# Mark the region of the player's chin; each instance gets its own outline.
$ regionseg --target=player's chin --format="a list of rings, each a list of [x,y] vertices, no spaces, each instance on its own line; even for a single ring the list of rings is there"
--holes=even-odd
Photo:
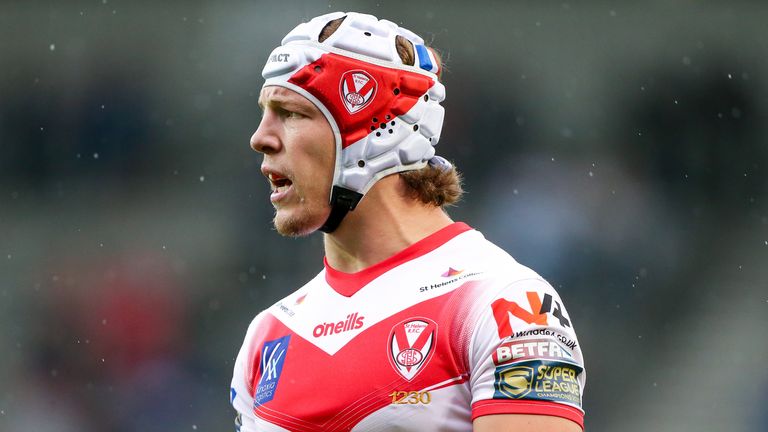
[[[307,236],[318,230],[327,219],[329,212],[318,209],[314,211],[306,209],[284,209],[277,209],[273,221],[276,231],[283,236],[292,237],[300,237]]]

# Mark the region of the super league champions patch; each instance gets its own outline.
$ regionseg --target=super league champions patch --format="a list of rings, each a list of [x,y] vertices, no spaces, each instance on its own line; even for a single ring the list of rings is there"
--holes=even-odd
[[[259,366],[259,370],[260,376],[254,394],[254,407],[257,407],[272,400],[275,396],[285,360],[290,339],[289,335],[277,339],[265,342],[262,348],[261,355],[261,362]]]
[[[408,381],[412,380],[424,367],[429,361],[434,350],[437,333],[437,324],[429,318],[420,317],[407,319],[395,325],[390,332],[388,351],[390,355],[390,362],[397,372]]]
[[[497,367],[494,374],[494,399],[506,399],[529,400],[559,402],[581,407],[581,391],[577,376],[584,370],[579,366],[569,363],[547,360],[531,360]]]

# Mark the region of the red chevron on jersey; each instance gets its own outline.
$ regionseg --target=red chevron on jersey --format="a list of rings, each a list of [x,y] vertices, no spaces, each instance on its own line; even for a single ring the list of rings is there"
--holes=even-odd
[[[411,392],[448,382],[458,385],[466,379],[467,371],[463,361],[450,355],[429,359],[434,349],[448,354],[456,350],[447,334],[437,333],[438,323],[421,315],[433,316],[445,309],[447,303],[456,300],[449,293],[406,309],[370,327],[331,356],[314,344],[315,340],[309,340],[293,335],[287,347],[281,375],[273,391],[274,395],[267,405],[254,403],[253,412],[264,420],[292,431],[348,430],[363,418],[392,403],[392,392]],[[259,392],[259,386],[255,384],[264,373],[257,362],[263,345],[292,333],[282,322],[268,315],[260,327],[260,332],[251,342],[250,352],[255,354],[248,364],[249,375],[246,382],[249,388]],[[398,352],[402,370],[389,364],[391,359],[383,348],[388,341],[403,349]],[[470,282],[462,290],[472,291],[478,285]],[[411,362],[416,356],[421,356],[421,361]],[[418,353],[409,358],[408,350]]]

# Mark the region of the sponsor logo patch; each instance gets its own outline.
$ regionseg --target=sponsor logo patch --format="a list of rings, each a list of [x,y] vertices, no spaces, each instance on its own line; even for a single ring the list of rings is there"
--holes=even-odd
[[[419,287],[419,292],[427,292],[435,289],[439,289],[445,287],[461,280],[465,279],[481,274],[481,272],[471,272],[465,273],[465,270],[456,270],[450,267],[447,271],[441,274],[441,277],[451,279],[446,280],[426,286]]]
[[[364,324],[364,316],[359,316],[358,313],[353,313],[346,316],[345,320],[335,322],[327,322],[316,326],[313,330],[313,336],[317,338],[344,332],[361,328]]]
[[[544,294],[543,299],[541,299],[538,293],[530,291],[526,295],[529,305],[529,309],[524,308],[516,302],[501,298],[493,302],[491,306],[495,320],[497,324],[499,338],[509,337],[513,335],[513,329],[510,323],[510,315],[529,324],[541,325],[544,326],[548,325],[548,315],[551,315],[557,319],[559,325],[564,328],[571,327],[570,321],[564,314],[564,310],[558,301],[553,301],[553,297],[549,294]]]
[[[577,378],[582,371],[581,367],[569,363],[546,360],[533,360],[507,365],[498,366],[495,371],[494,399],[518,399],[562,402],[581,407],[580,385]]]
[[[389,336],[389,346],[390,362],[397,372],[408,381],[412,380],[424,367],[429,361],[433,352],[437,334],[437,323],[427,318],[410,318],[395,325],[392,329]]]
[[[299,296],[295,301],[294,305],[297,306],[303,303],[306,297],[306,294],[302,294],[304,295]]]
[[[289,53],[276,53],[269,56],[268,62],[288,62],[290,55]]]
[[[265,342],[261,351],[260,376],[254,394],[254,408],[273,400],[281,374],[287,351],[287,349],[290,339],[289,335],[277,339]]]
[[[460,275],[462,272],[463,274],[463,270],[458,270],[451,268],[453,267],[448,267],[450,268],[440,276],[445,277],[452,277]]]
[[[500,365],[532,359],[555,360],[567,360],[574,361],[573,356],[569,353],[567,348],[555,341],[550,339],[531,339],[520,341],[516,340],[500,344],[496,349],[492,355],[493,360],[495,365]]]
[[[353,114],[363,109],[372,101],[376,94],[377,88],[377,84],[374,78],[369,74],[362,70],[347,71],[342,76],[340,84],[340,91],[343,104],[349,113]]]

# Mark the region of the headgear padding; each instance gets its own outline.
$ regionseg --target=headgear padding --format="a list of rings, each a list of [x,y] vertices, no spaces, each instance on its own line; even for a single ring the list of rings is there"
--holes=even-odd
[[[294,28],[271,53],[263,70],[264,86],[280,86],[296,91],[314,103],[326,117],[334,133],[336,149],[336,158],[330,202],[333,213],[321,230],[329,232],[336,228],[347,211],[352,210],[376,181],[389,174],[423,168],[435,155],[433,146],[439,141],[445,111],[439,103],[445,99],[445,89],[438,79],[439,63],[420,37],[392,22],[364,14],[336,12],[317,17]],[[396,47],[396,36],[402,36],[414,45],[415,66],[403,64]],[[336,31],[321,43],[318,39],[322,30],[330,21],[346,17]]]

